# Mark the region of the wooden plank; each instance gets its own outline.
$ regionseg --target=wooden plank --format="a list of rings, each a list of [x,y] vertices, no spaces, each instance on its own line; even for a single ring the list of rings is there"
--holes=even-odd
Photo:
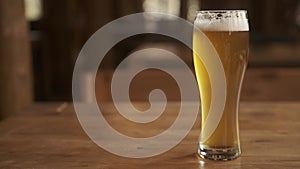
[[[300,92],[299,88],[300,84],[300,68],[258,68],[256,69],[248,69],[245,76],[244,84],[241,95],[241,100],[252,101],[300,101]]]
[[[245,75],[241,96],[241,101],[300,101],[300,92],[299,88],[300,84],[300,68],[248,68]],[[130,89],[130,96],[133,101],[147,101],[150,91],[155,88],[158,88],[163,90],[170,101],[180,101],[180,95],[178,87],[175,81],[169,76],[165,73],[158,71],[143,71],[134,78],[131,83]],[[112,75],[112,71],[99,71],[97,76],[95,85],[96,87],[96,96],[99,101],[105,101],[110,102],[111,100],[110,87]],[[85,81],[85,83],[90,83],[89,81]]]
[[[13,1],[9,0],[1,0],[0,3],[0,80],[1,78],[0,87],[0,119],[11,114],[15,113],[19,111],[25,107],[31,104],[32,100],[32,81],[31,62],[29,41],[28,32],[28,26],[25,17],[24,4],[24,0],[17,0]]]
[[[84,44],[92,34],[104,25],[115,18],[117,10],[110,10],[116,5],[114,1],[104,1],[93,0],[85,1],[75,0],[61,1],[43,0],[43,11],[42,28],[44,32],[43,41],[42,57],[38,59],[42,68],[40,77],[39,96],[38,100],[54,101],[59,100],[71,100],[71,88],[73,68],[77,57],[81,49]],[[112,56],[113,50],[105,60],[104,68],[111,68],[114,63],[114,57]]]
[[[300,130],[299,116],[300,102],[280,102],[276,103],[268,102],[261,103],[249,102],[244,102],[241,104],[240,117],[240,126],[242,149],[242,156],[236,160],[225,162],[215,162],[196,158],[197,140],[200,130],[200,117],[198,117],[195,125],[188,135],[178,146],[163,154],[154,157],[143,159],[130,159],[117,156],[105,151],[99,147],[89,139],[82,129],[76,117],[72,104],[36,104],[22,113],[0,122],[0,168],[106,168],[188,168],[192,169],[207,168],[272,168],[276,169],[283,168],[300,168],[300,148],[298,143],[300,139],[299,129]],[[111,104],[100,105],[104,111],[104,115],[108,121],[116,119],[116,123],[110,123],[114,128],[131,128],[125,124],[119,115],[111,113],[116,111]],[[177,114],[173,113],[178,107],[178,102],[171,102],[165,113],[169,113],[167,119],[161,120],[163,123]],[[155,125],[148,131],[154,133],[157,131],[164,130],[163,125]],[[141,108],[147,105],[145,104],[134,103]],[[137,130],[128,129],[127,133],[136,132]],[[114,140],[106,140],[111,142]]]
[[[259,68],[268,67],[291,67],[298,68],[300,65],[300,53],[299,46],[300,48],[300,43],[279,43],[274,42],[271,44],[253,44],[251,45],[249,62],[249,66],[254,68],[261,67]]]

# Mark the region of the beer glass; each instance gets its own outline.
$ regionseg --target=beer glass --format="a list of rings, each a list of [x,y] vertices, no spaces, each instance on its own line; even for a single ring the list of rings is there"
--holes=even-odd
[[[240,95],[241,87],[248,59],[249,43],[249,29],[247,15],[247,11],[243,10],[220,10],[216,11],[198,11],[194,24],[193,46],[194,54],[194,66],[200,92],[202,116],[202,130],[199,139],[199,146],[198,153],[200,157],[215,160],[231,160],[239,157],[241,153],[239,137],[238,116],[239,99]],[[211,84],[206,67],[198,56],[205,57],[209,57],[202,53],[201,46],[203,42],[202,37],[200,33],[204,34],[206,37],[214,47],[218,54],[224,70],[226,79],[226,98],[224,110],[221,119],[218,123],[216,128],[210,136],[205,136],[207,133],[203,127],[209,112],[211,101]]]

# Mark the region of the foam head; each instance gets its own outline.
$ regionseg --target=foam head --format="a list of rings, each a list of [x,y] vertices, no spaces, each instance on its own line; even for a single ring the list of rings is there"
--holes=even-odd
[[[225,11],[219,10],[214,10],[212,11],[199,11],[197,14],[196,19],[194,23],[197,28],[203,31],[249,31],[249,28],[247,16],[247,11],[243,10],[223,10]]]

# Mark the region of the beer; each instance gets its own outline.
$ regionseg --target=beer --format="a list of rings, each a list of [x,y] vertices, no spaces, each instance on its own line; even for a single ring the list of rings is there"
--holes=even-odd
[[[202,157],[217,160],[228,160],[236,158],[240,155],[239,131],[238,124],[238,106],[242,82],[248,59],[249,38],[248,27],[248,22],[246,16],[246,11],[200,11],[197,16],[195,23],[195,27],[193,41],[193,47],[199,55],[204,55],[201,51],[200,47],[204,42],[201,38],[199,31],[202,31],[210,41],[218,53],[223,66],[226,78],[227,90],[226,100],[223,114],[217,127],[211,135],[207,137],[205,130],[202,130],[199,140],[199,155]],[[194,65],[200,92],[202,115],[202,129],[208,114],[211,104],[211,85],[207,70],[198,55],[194,52]],[[208,138],[204,140],[203,138]]]

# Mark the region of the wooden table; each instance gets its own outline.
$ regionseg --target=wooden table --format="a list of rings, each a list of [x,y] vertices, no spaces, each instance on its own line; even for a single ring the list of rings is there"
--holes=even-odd
[[[0,122],[0,168],[93,168],[104,169],[117,168],[121,169],[140,168],[182,168],[186,169],[213,168],[228,168],[232,169],[241,168],[270,168],[274,169],[291,168],[300,168],[300,103],[292,102],[265,102],[261,103],[251,102],[241,102],[240,119],[240,133],[242,148],[242,156],[236,160],[225,162],[216,162],[196,158],[197,140],[200,129],[199,116],[193,128],[184,140],[174,148],[163,154],[154,157],[143,159],[130,159],[117,156],[105,151],[90,140],[81,127],[77,119],[72,104],[68,103],[37,103],[21,113],[10,117]],[[128,122],[124,122],[111,104],[103,104],[101,106],[107,119],[116,129],[129,135],[136,135],[145,136],[145,132],[138,130]],[[157,134],[165,124],[172,122],[176,113],[169,113],[177,110],[179,104],[175,102],[168,104],[166,112],[165,119],[157,121],[163,125],[146,126],[148,130],[147,134]],[[145,105],[140,103],[140,107],[145,107]]]

